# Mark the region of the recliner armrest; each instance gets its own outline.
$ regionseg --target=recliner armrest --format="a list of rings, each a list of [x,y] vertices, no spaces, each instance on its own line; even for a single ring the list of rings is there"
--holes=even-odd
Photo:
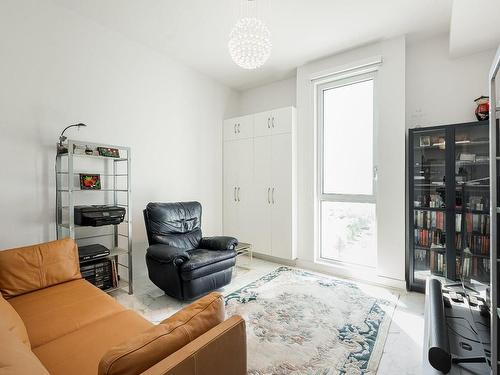
[[[216,236],[212,237],[206,237],[202,238],[198,247],[201,248],[211,250],[234,250],[234,249],[238,243],[238,241],[236,238],[227,236]]]
[[[190,255],[183,249],[163,244],[155,244],[150,246],[147,250],[147,255],[158,262],[163,263],[172,263],[176,265],[180,265],[190,259]]]

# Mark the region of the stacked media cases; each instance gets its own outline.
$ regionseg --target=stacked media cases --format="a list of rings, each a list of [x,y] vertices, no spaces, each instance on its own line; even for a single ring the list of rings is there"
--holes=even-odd
[[[83,278],[102,290],[106,290],[115,288],[118,286],[118,282],[117,263],[115,259],[102,259],[101,260],[97,260],[88,263],[82,264],[80,270]]]

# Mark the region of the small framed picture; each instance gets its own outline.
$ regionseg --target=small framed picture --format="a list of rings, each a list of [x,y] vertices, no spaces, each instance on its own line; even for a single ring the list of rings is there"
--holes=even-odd
[[[98,147],[98,152],[100,156],[109,157],[118,158],[120,157],[119,150],[116,148]]]
[[[420,147],[430,147],[431,145],[431,140],[430,136],[420,136]]]
[[[80,188],[83,190],[100,190],[101,188],[100,174],[80,174]]]

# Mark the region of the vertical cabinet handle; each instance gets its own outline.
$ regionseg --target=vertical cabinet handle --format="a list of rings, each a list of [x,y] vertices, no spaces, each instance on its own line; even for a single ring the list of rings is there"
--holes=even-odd
[[[269,130],[270,127],[270,119],[268,116],[268,119],[267,124]]]
[[[238,187],[237,190],[237,199],[239,203],[240,201],[240,187]]]
[[[273,115],[272,120],[272,128],[276,127],[275,126],[275,119]]]
[[[242,125],[238,123],[238,128],[237,126],[238,132],[239,134],[240,132],[240,125]]]
[[[271,188],[269,187],[267,191],[267,196],[268,204],[269,204],[271,203],[270,198],[270,192]]]
[[[272,204],[274,204],[275,203],[274,194],[275,189],[273,186],[272,191]]]
[[[236,124],[234,124],[234,132],[236,135]]]
[[[237,201],[236,194],[237,189],[238,188],[234,187],[233,195],[235,203]]]

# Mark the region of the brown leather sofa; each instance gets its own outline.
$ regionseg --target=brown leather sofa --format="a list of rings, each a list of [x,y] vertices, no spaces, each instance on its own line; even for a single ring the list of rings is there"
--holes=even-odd
[[[22,248],[0,251],[0,374],[33,375],[128,375],[137,374],[158,375],[162,374],[179,375],[246,375],[246,344],[245,321],[236,315],[225,320],[224,301],[220,293],[212,293],[198,300],[157,325],[152,324],[133,311],[125,309],[111,297],[83,279],[80,274],[77,247],[71,238]]]

